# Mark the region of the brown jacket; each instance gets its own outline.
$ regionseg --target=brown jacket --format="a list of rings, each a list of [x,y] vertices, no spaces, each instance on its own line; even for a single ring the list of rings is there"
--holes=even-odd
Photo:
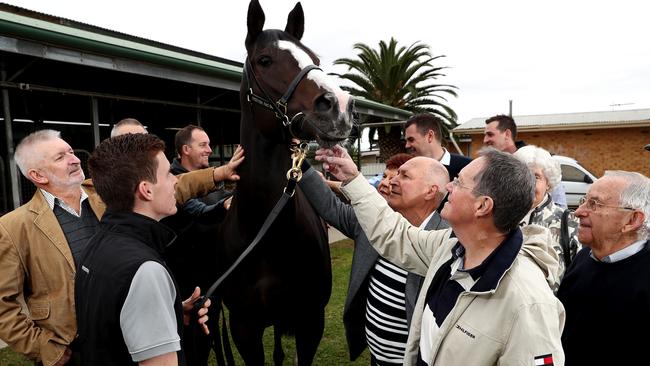
[[[32,199],[24,205],[0,218],[0,336],[13,350],[34,359],[41,359],[45,366],[54,365],[61,357],[65,349],[75,338],[77,329],[74,304],[74,288],[75,266],[72,255],[64,234],[53,212],[50,208],[41,192],[37,190]],[[188,199],[206,194],[215,189],[212,167],[179,176],[176,192],[177,199],[181,204]],[[106,207],[95,191],[91,181],[87,180],[81,185],[89,197],[89,203],[97,217],[101,219]],[[25,312],[21,305],[23,299],[29,312]]]

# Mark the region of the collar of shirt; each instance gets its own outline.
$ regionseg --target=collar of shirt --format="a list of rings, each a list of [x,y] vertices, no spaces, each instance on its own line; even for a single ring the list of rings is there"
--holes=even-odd
[[[447,149],[443,147],[444,153],[440,160],[440,163],[446,166],[449,166],[450,164],[451,155],[450,154]]]
[[[639,240],[628,246],[607,256],[605,256],[602,260],[598,260],[593,254],[593,252],[590,252],[590,255],[594,260],[607,263],[612,263],[620,261],[630,257],[639,252],[645,247],[646,240]]]
[[[83,201],[87,199],[88,197],[87,193],[82,189],[80,187],[81,191],[80,204],[80,210],[78,214],[74,209],[69,206],[61,199],[53,195],[49,192],[45,190],[40,189],[49,207],[53,210],[55,204],[56,204],[69,213],[77,217],[81,216],[82,205]]]
[[[435,212],[436,212],[435,210],[425,218],[419,227],[419,229],[425,229],[426,226],[431,219]]]

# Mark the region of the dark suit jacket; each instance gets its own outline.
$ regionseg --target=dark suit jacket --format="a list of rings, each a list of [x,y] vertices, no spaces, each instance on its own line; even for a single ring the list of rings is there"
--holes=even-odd
[[[472,159],[462,155],[450,153],[451,156],[450,161],[450,165],[445,165],[448,171],[450,177],[450,181],[457,177],[460,170],[471,162]]]
[[[365,312],[367,299],[369,276],[378,258],[378,253],[370,244],[357,219],[352,207],[342,202],[338,198],[323,181],[314,169],[310,168],[304,174],[299,183],[300,187],[316,211],[324,220],[347,236],[355,241],[348,291],[345,304],[343,318],[347,341],[351,360],[356,359],[366,347],[365,323],[366,319]],[[407,276],[405,295],[406,301],[407,320],[409,325],[423,279],[423,277],[410,273]],[[424,229],[433,230],[447,228],[448,224],[436,211]]]

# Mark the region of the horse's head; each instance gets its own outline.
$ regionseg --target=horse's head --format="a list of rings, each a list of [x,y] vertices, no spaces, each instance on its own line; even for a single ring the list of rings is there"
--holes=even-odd
[[[299,2],[290,13],[285,30],[263,30],[265,19],[264,13],[258,1],[252,0],[248,10],[248,33],[245,42],[248,54],[245,68],[243,90],[245,89],[256,115],[261,112],[268,118],[256,118],[257,127],[264,135],[275,135],[282,125],[287,126],[292,135],[301,139],[316,140],[320,145],[329,147],[344,139],[349,135],[352,125],[353,99],[346,93],[325,73],[318,66],[320,61],[314,53],[300,42],[304,29],[304,14]]]

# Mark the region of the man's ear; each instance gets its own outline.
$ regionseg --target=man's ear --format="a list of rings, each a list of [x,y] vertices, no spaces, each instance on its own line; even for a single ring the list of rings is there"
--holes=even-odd
[[[633,213],[627,221],[621,230],[624,233],[631,233],[636,232],[643,226],[645,219],[645,214],[641,211],[637,210],[633,212]]]
[[[437,193],[440,191],[438,186],[436,185],[433,185],[429,186],[428,190],[424,197],[425,200],[435,200]]]
[[[512,131],[510,129],[506,129],[505,132],[506,137],[511,140],[513,140],[512,135]]]
[[[491,197],[487,196],[480,196],[475,202],[475,213],[477,217],[481,217],[490,215],[492,213],[493,209],[494,203]]]
[[[429,130],[427,133],[426,138],[427,136],[427,142],[431,142],[436,138],[433,130]]]
[[[182,150],[182,155],[188,155],[190,150],[190,146],[188,145],[182,145],[181,152]]]
[[[29,169],[27,173],[27,175],[32,182],[37,183],[43,185],[48,184],[49,180],[46,176],[42,175],[38,170],[34,169]]]
[[[144,201],[152,201],[153,199],[153,194],[151,190],[151,186],[149,182],[145,181],[141,181],[138,185],[136,190],[136,194],[138,198]]]

